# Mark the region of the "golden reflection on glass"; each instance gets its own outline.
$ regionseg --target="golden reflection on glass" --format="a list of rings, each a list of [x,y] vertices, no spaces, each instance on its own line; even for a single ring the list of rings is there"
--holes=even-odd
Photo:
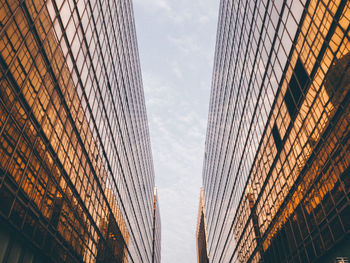
[[[266,259],[273,256],[283,239],[286,245],[290,244],[290,251],[297,251],[294,242],[298,247],[305,238],[313,241],[317,257],[334,242],[344,235],[347,226],[344,220],[343,209],[340,216],[328,220],[339,223],[321,228],[319,222],[313,222],[319,218],[326,218],[321,214],[333,211],[345,194],[349,186],[347,179],[343,178],[350,164],[349,142],[347,138],[350,128],[350,110],[345,100],[349,94],[350,84],[350,34],[348,29],[350,22],[350,2],[311,0],[307,8],[303,22],[300,26],[300,32],[290,55],[285,74],[281,81],[281,91],[277,96],[270,121],[266,126],[265,134],[261,141],[260,149],[254,161],[250,177],[235,214],[232,229],[237,246],[234,251],[239,262],[256,261],[261,257]],[[320,247],[311,236],[312,228],[320,228],[319,238],[326,240]],[[254,229],[253,214],[257,215],[258,227]],[[313,254],[307,243],[305,248],[311,259]],[[299,254],[289,256],[303,257],[302,251]],[[261,236],[262,243],[257,245]]]
[[[349,88],[349,84],[337,85],[336,92],[334,86],[330,87],[331,77],[334,78],[332,74],[344,75],[344,78],[348,78],[345,72],[345,66],[341,66],[337,65],[338,59],[334,62],[336,69],[332,69],[328,70],[331,65],[326,62],[334,59],[327,56],[322,61],[319,69],[308,93],[299,114],[304,121],[304,126],[296,127],[300,130],[299,135],[300,143],[294,143],[295,156],[299,156],[298,160],[298,164],[296,172],[300,173],[309,157],[313,149],[335,111],[340,101],[341,102]],[[264,249],[267,250],[270,240],[278,230],[285,222],[294,211],[304,197],[318,173],[305,174],[303,181],[293,195],[290,202],[286,205],[286,209],[282,213],[264,243]],[[316,200],[321,201],[326,193],[332,190],[335,183],[332,179],[332,177],[328,177],[329,182],[321,180],[323,187],[314,189],[313,192],[319,192],[323,194]],[[327,70],[330,77],[325,81],[327,92],[325,90],[325,85],[323,84],[321,88],[317,88],[317,83],[324,83],[320,78],[325,79],[325,73]],[[345,125],[335,128],[341,135],[348,127]],[[350,45],[343,54],[344,58],[349,57]],[[315,40],[314,44],[317,47],[311,46],[312,50],[319,50],[316,45],[323,45]],[[343,15],[349,17],[349,8],[345,8]],[[335,32],[331,41],[334,46],[335,42],[334,38],[339,39]],[[282,194],[282,199],[290,192],[287,188]],[[339,122],[345,124],[348,117],[344,116]],[[317,166],[322,166],[322,160],[314,161]],[[301,50],[300,54],[307,54],[307,50]],[[310,66],[311,69],[314,65],[312,63],[304,63]],[[322,142],[326,145],[332,146],[332,143]],[[348,107],[343,114],[347,116]],[[337,141],[341,141],[342,137],[338,137]],[[304,42],[301,37],[298,42]],[[333,100],[328,100],[330,95]],[[341,53],[337,53],[337,56],[341,56]],[[324,191],[320,191],[316,189],[324,189]],[[338,47],[342,44],[339,41]],[[331,153],[333,149],[327,151]],[[346,65],[347,61],[342,62]],[[267,228],[262,227],[263,231]],[[279,204],[276,205],[278,209]],[[319,9],[317,12],[321,12]],[[327,80],[329,84],[327,86]],[[311,107],[307,105],[312,105]]]
[[[74,258],[86,262],[127,262],[129,255],[128,249],[131,238],[129,234],[130,223],[125,221],[125,208],[121,212],[121,199],[128,200],[125,196],[129,191],[125,188],[126,182],[121,183],[121,172],[115,166],[116,152],[112,155],[107,149],[107,159],[100,142],[105,143],[104,147],[108,149],[106,137],[112,140],[113,136],[105,133],[107,122],[97,99],[97,87],[106,80],[93,80],[91,61],[87,59],[87,51],[83,41],[83,34],[78,23],[78,10],[71,11],[71,3],[67,1],[22,1],[2,1],[0,5],[1,37],[0,42],[1,66],[0,75],[0,207],[2,215],[24,232],[39,248],[63,262],[71,262]],[[86,9],[88,5],[80,0],[76,8]],[[105,256],[98,252],[98,247],[105,251]],[[142,251],[141,257],[151,253]],[[62,32],[60,18],[65,28]],[[114,167],[108,167],[112,159]],[[87,10],[83,16],[86,23]],[[133,237],[133,250],[136,242]],[[105,104],[112,103],[110,98]],[[141,228],[143,233],[150,232]],[[104,125],[99,125],[102,118]],[[116,182],[120,184],[116,190]],[[113,171],[116,178],[112,178]],[[151,249],[147,244],[147,251]]]

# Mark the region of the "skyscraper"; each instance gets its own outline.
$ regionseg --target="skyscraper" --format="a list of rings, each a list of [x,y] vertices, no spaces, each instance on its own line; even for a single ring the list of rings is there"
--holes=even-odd
[[[273,1],[265,0],[243,1],[221,0],[220,7],[206,144],[203,174],[209,262],[335,262],[337,257],[348,257],[350,223],[349,174],[350,152],[350,103],[349,99],[350,77],[350,35],[349,31],[350,11],[350,2],[337,0],[313,0]]]
[[[204,203],[204,190],[205,189],[201,188],[200,195],[200,199],[198,213],[198,217],[196,235],[197,255],[197,262],[200,263],[207,263],[209,262],[207,246],[207,237],[205,212]]]
[[[51,0],[47,1],[33,0],[0,0],[0,162],[0,262],[152,262],[154,236],[160,239],[160,219],[157,215],[157,236],[153,234],[154,216],[154,174],[133,14],[131,1]]]
[[[154,196],[154,210],[153,229],[153,249],[152,262],[155,263],[160,263],[161,261],[161,224],[159,206],[158,196],[157,189],[155,189]]]

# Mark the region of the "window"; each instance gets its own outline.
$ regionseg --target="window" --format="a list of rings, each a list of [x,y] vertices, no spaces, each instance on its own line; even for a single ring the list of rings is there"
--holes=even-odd
[[[293,121],[296,117],[299,108],[305,96],[305,92],[308,86],[309,82],[309,77],[302,63],[299,58],[298,59],[295,66],[293,74],[289,83],[289,87],[285,95],[285,102],[288,110]]]

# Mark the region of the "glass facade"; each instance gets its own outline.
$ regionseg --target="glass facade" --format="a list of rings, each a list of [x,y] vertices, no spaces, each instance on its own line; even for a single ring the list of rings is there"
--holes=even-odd
[[[203,174],[209,257],[211,262],[335,262],[337,257],[349,257],[350,207],[349,191],[350,183],[349,169],[350,157],[350,41],[350,2],[338,0],[263,0],[245,1],[221,0],[218,27]]]
[[[131,0],[108,1],[72,0],[0,0],[0,262],[151,262],[153,253],[154,183],[154,174],[133,14]],[[158,236],[160,239],[160,223],[158,218]]]

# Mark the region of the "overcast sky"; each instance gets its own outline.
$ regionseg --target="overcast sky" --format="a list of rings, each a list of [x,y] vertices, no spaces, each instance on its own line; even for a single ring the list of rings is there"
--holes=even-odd
[[[158,188],[162,228],[162,262],[171,263],[197,262],[196,253],[195,236],[199,199],[199,194],[202,183],[202,167],[211,82],[217,23],[219,0],[133,0],[136,26],[148,117],[150,130],[156,180],[156,184]]]

